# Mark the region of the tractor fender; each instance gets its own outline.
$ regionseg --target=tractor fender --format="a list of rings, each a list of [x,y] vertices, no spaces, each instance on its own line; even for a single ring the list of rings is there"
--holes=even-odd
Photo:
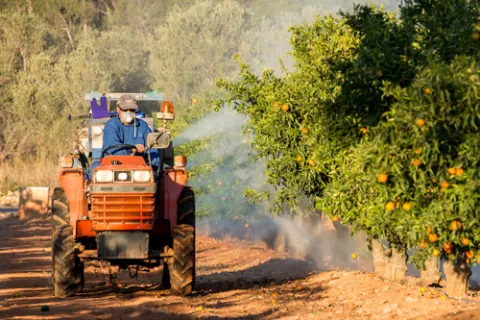
[[[188,178],[187,171],[183,168],[175,167],[172,169],[167,169],[161,183],[161,196],[163,201],[164,218],[169,220],[172,234],[174,228],[177,224],[177,202],[180,195],[187,182]]]
[[[77,168],[75,169],[63,169],[60,173],[60,178],[59,176],[60,183],[63,188],[68,199],[70,210],[70,224],[74,229],[73,235],[75,239],[77,236],[77,220],[84,216],[87,216],[88,212],[88,201],[86,197],[85,188],[85,183],[84,174],[82,169]]]

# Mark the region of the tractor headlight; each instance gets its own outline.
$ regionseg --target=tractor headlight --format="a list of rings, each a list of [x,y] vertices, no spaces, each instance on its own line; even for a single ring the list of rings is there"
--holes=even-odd
[[[113,180],[113,171],[109,170],[100,170],[96,172],[95,176],[96,182],[112,182]]]
[[[135,171],[134,174],[134,181],[137,182],[148,182],[151,180],[151,176],[152,176],[150,171],[142,170],[140,171]]]

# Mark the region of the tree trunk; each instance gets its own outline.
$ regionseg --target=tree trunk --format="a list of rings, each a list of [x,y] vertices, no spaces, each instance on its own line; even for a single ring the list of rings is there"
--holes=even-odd
[[[74,43],[70,29],[70,25],[62,14],[60,14],[60,16],[62,19],[65,25],[65,29],[64,27],[63,30],[66,31],[69,41],[71,45],[73,51],[75,48]]]
[[[372,254],[373,256],[374,270],[377,275],[381,277],[385,277],[385,271],[388,258],[387,258],[385,249],[379,239],[375,238],[374,237],[371,241]]]
[[[405,252],[401,250],[395,249],[397,248],[393,248],[387,252],[389,256],[386,264],[385,265],[385,278],[389,280],[394,281],[401,282],[405,280],[406,276],[407,267],[406,262],[407,258]]]
[[[463,259],[457,258],[456,262],[447,261],[444,265],[444,272],[446,276],[447,282],[445,293],[450,297],[455,298],[463,298],[466,296],[468,289],[468,282],[470,277],[472,273],[469,266]]]
[[[27,3],[28,1],[28,13],[31,14],[33,13],[33,4],[32,0],[28,0]]]
[[[284,252],[286,247],[286,238],[285,234],[282,230],[278,229],[274,245],[274,249],[277,251],[282,252]]]
[[[439,265],[440,263],[440,259],[437,255],[437,257],[431,256],[425,263],[425,270],[421,270],[421,281],[425,283],[425,285],[435,284],[439,284],[439,283],[442,278]]]
[[[351,255],[354,251],[351,247],[351,241],[350,231],[348,227],[339,222],[334,222],[333,224],[335,228],[336,232],[336,238],[334,246],[334,264],[342,268],[350,268],[354,267],[352,262]]]

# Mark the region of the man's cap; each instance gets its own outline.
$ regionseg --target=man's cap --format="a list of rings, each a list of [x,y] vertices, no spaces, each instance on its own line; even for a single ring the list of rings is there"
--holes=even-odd
[[[136,103],[136,100],[130,95],[122,95],[117,102],[117,106],[122,110],[137,109],[138,107]]]

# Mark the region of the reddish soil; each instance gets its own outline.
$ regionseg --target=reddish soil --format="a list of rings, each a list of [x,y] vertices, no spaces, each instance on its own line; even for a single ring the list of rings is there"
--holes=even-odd
[[[427,288],[427,293],[421,293],[416,283],[418,279],[410,278],[405,285],[385,281],[372,274],[367,274],[359,271],[319,270],[307,261],[294,259],[287,254],[270,250],[263,244],[240,241],[227,241],[199,236],[197,240],[197,290],[192,297],[172,297],[169,292],[154,285],[161,280],[161,269],[150,272],[141,272],[138,279],[131,279],[127,273],[121,273],[114,282],[110,282],[106,265],[93,264],[87,268],[85,291],[72,298],[58,299],[53,297],[49,282],[50,273],[50,224],[48,219],[40,218],[21,223],[17,218],[9,217],[0,220],[0,319],[148,319],[476,319],[480,319],[480,299],[473,292],[465,302],[445,298],[440,288]],[[41,306],[49,306],[49,311],[41,312]]]

